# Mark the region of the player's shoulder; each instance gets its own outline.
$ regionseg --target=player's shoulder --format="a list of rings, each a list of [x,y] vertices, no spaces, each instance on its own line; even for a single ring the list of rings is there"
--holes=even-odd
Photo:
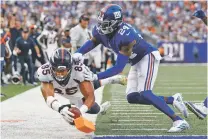
[[[38,68],[37,73],[38,78],[40,82],[49,82],[53,81],[53,76],[52,78],[50,64],[49,63],[45,63],[47,64],[44,64],[40,67]]]
[[[95,25],[92,30],[92,33],[93,37],[98,38],[100,37],[100,35],[98,31],[98,27]]]
[[[121,44],[126,45],[130,43],[135,40],[138,40],[140,36],[139,34],[134,27],[133,27],[129,24],[125,23],[122,23],[119,29],[118,30],[117,37],[119,42],[120,39]]]
[[[73,65],[72,68],[72,72],[71,72],[73,80],[79,83],[84,81],[85,80],[84,75],[85,65],[84,64],[79,62],[79,63]]]

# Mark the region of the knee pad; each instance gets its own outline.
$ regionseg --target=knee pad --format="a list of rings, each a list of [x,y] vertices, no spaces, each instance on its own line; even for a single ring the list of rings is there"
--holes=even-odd
[[[99,88],[100,87],[101,87],[100,81],[98,80],[94,80],[96,81],[93,81],[94,88],[95,90]]]
[[[100,111],[100,107],[95,101],[94,105],[90,108],[91,109],[87,111],[87,113],[92,114],[98,114]]]

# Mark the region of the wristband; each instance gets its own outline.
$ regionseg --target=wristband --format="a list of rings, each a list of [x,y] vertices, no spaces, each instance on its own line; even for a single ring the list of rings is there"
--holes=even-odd
[[[57,111],[60,109],[58,108],[62,105],[58,102],[57,98],[56,100],[53,96],[48,96],[46,100],[47,105],[54,110]]]
[[[87,112],[88,111],[88,107],[86,105],[82,105],[80,108],[80,110],[82,114]]]

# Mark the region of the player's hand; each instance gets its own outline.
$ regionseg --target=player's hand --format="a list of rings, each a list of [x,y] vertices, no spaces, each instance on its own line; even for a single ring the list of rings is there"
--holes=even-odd
[[[89,81],[93,81],[98,79],[98,78],[97,74],[95,74],[91,71],[90,70],[87,66],[85,66],[84,75],[85,80]]]
[[[37,54],[37,57],[40,58],[41,56],[41,54]]]
[[[84,58],[82,54],[80,53],[74,53],[72,56],[73,61],[75,64],[79,63],[83,63],[84,62]]]
[[[73,123],[74,119],[73,116],[74,118],[74,114],[69,111],[69,108],[72,106],[70,105],[64,105],[59,108],[59,112],[68,123]]]
[[[192,15],[198,18],[202,19],[206,16],[204,12],[202,10],[198,10]]]

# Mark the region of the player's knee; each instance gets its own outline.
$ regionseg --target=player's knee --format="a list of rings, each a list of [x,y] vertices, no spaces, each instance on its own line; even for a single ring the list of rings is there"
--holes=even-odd
[[[147,99],[149,96],[151,92],[152,94],[152,91],[150,90],[144,90],[146,91],[141,91],[140,94],[143,98]]]
[[[100,111],[100,106],[95,102],[94,104],[87,113],[92,114],[98,114]]]
[[[138,92],[131,92],[133,93],[129,93],[127,96],[127,99],[128,103],[132,104],[136,104],[134,103],[138,104],[139,103],[139,99],[140,95]]]
[[[94,88],[95,90],[99,88],[100,87],[101,87],[100,81],[98,80],[94,80],[96,81],[93,81]]]

